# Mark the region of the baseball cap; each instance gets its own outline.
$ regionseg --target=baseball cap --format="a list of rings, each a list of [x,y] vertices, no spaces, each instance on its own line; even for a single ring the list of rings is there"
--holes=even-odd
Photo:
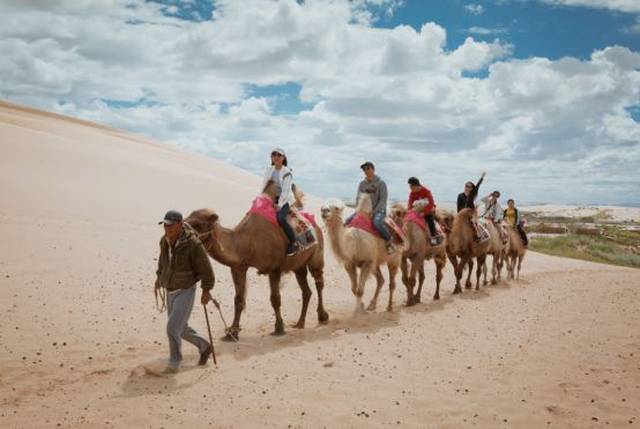
[[[367,161],[359,166],[361,167],[359,168],[364,169],[368,167],[375,169],[375,168],[374,164],[370,161]]]
[[[159,224],[171,225],[182,221],[183,217],[181,213],[175,210],[169,210],[165,215],[163,220],[158,223]]]

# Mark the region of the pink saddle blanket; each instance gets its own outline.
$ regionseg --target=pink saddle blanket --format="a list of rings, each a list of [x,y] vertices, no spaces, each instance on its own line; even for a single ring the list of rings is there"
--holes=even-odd
[[[260,215],[277,227],[280,227],[277,220],[277,214],[275,206],[269,197],[262,195],[257,197],[256,197],[252,203],[249,213]],[[289,217],[297,217],[301,216],[309,222],[313,227],[317,226],[315,216],[311,213],[300,211],[296,211],[292,209]]]
[[[419,226],[422,230],[427,231],[427,227],[426,220],[423,216],[414,210],[410,210],[406,215],[404,219],[404,223],[412,222]],[[437,234],[443,235],[442,229],[439,223],[435,222]]]
[[[382,238],[379,232],[374,227],[372,219],[368,216],[362,213],[356,213],[352,219],[348,226],[360,229],[370,233],[378,237]],[[405,238],[404,233],[399,226],[394,223],[390,218],[386,218],[385,223],[387,227],[390,231],[396,240],[402,243]]]

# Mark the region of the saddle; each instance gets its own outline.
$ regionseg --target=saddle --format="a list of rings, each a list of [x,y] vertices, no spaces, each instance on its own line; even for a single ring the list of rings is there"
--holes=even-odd
[[[372,218],[362,213],[356,213],[352,220],[347,226],[357,228],[365,231],[377,237],[383,238],[373,225]],[[403,245],[406,239],[404,233],[391,217],[386,217],[384,222],[392,236],[392,241],[394,244]]]
[[[296,240],[301,249],[304,250],[317,244],[318,240],[315,229],[317,225],[314,215],[310,213],[297,210],[292,206],[287,217],[287,221],[292,228],[295,234]],[[270,222],[277,228],[281,228],[277,220],[277,213],[276,208],[271,199],[267,195],[262,195],[255,198],[247,215],[252,213],[261,216]]]
[[[482,220],[482,221],[477,222],[478,228],[478,230],[479,242],[482,243],[489,240],[490,236],[489,231],[486,225],[487,220],[483,219]]]
[[[406,215],[404,219],[405,223],[409,222],[413,222],[423,230],[426,234],[427,241],[430,242],[431,236],[430,232],[427,226],[425,218],[419,213],[411,209]],[[435,222],[436,230],[440,236],[444,236],[444,231],[442,226],[439,222]],[[439,246],[444,244],[443,241]]]

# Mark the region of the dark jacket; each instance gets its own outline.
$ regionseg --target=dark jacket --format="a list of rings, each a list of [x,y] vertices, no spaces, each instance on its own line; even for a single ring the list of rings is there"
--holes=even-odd
[[[161,287],[165,287],[167,290],[188,289],[200,281],[203,290],[212,290],[215,280],[213,270],[209,258],[197,234],[189,225],[185,223],[181,234],[176,241],[170,258],[170,245],[164,236],[160,241],[160,255],[158,260],[157,277]]]
[[[370,182],[366,179],[361,181],[358,187],[358,194],[356,198],[356,206],[361,193],[366,193],[370,194],[372,206],[372,213],[374,214],[380,212],[386,213],[386,209],[388,196],[386,183],[378,176],[376,174]]]
[[[477,196],[479,191],[479,187],[484,179],[481,177],[477,184],[475,184],[474,189],[470,192],[469,196],[463,193],[459,193],[457,200],[457,212],[460,212],[462,209],[467,208],[475,209],[475,200]]]

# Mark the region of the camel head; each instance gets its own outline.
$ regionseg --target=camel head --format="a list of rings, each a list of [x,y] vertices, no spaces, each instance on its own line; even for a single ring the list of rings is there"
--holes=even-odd
[[[185,220],[185,222],[195,229],[199,234],[206,232],[211,231],[215,224],[219,218],[217,214],[213,210],[204,208],[206,209],[199,209],[192,212]]]
[[[403,220],[407,213],[407,209],[405,205],[401,203],[395,203],[391,208],[390,213],[393,220],[397,223],[402,224]]]
[[[268,196],[271,200],[275,202],[277,193],[277,182],[276,182],[272,180],[268,180],[262,192],[262,194]]]
[[[327,224],[337,220],[342,222],[342,216],[344,209],[345,205],[342,201],[337,199],[333,199],[326,202],[321,208],[321,214],[323,221]]]
[[[455,217],[452,213],[448,212],[439,212],[439,218],[442,223],[444,226],[445,231],[447,234],[451,232],[453,225]]]
[[[363,213],[369,216],[371,216],[373,209],[371,198],[370,194],[366,193],[360,193],[358,197],[358,203],[354,211],[358,213]]]
[[[429,202],[427,199],[420,199],[415,201],[414,201],[412,205],[412,210],[413,210],[419,213],[425,210],[423,209],[428,206]]]

